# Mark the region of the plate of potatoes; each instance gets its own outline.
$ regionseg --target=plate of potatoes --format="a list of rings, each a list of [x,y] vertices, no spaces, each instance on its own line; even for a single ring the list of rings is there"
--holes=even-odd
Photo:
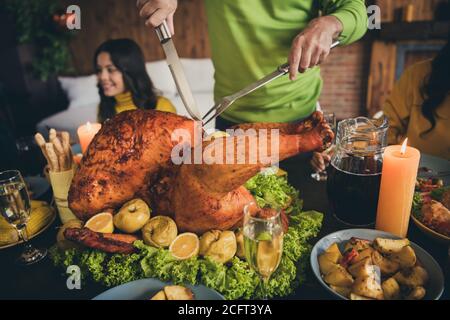
[[[321,284],[337,298],[349,300],[436,300],[440,298],[444,289],[444,278],[442,270],[434,258],[423,249],[407,239],[403,239],[386,232],[369,229],[349,229],[336,232],[326,236],[317,242],[311,253],[311,265],[314,273]]]

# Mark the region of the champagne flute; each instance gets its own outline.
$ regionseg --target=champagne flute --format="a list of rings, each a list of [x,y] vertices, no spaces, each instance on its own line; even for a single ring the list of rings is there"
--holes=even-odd
[[[324,113],[324,119],[329,125],[333,132],[336,134],[336,118],[334,113]],[[311,174],[311,178],[312,178],[317,181],[326,181],[327,179],[327,173],[326,169],[322,171],[318,171]],[[328,148],[321,153],[324,154],[329,155],[331,156],[333,152],[335,147],[334,142],[335,144],[335,140],[333,140],[333,141],[329,148]],[[327,162],[326,167],[330,164],[328,163]]]
[[[263,299],[267,299],[267,287],[270,277],[277,269],[281,260],[283,249],[283,229],[280,214],[281,210],[271,209],[260,209],[252,202],[244,207],[244,223],[243,227],[244,239],[244,247],[246,259],[252,269],[256,271],[259,275],[261,280],[260,282],[263,295]],[[274,211],[269,214],[258,215],[258,211],[266,211]]]
[[[32,247],[28,241],[28,237],[26,229],[26,225],[29,219],[31,211],[30,198],[24,181],[19,171],[15,170],[7,170],[9,171],[0,172],[0,213],[6,220],[10,224],[17,230],[19,238],[26,244],[23,252],[18,259],[18,263],[25,265],[28,265],[37,262],[46,256],[48,250],[42,250]]]

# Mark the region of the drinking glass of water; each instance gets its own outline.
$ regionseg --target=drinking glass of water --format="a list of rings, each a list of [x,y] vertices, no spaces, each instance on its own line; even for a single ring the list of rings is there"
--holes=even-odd
[[[19,171],[15,170],[10,170],[6,171],[0,172],[0,213],[8,223],[12,225],[17,231],[20,239],[26,244],[23,252],[18,259],[18,263],[28,265],[37,262],[46,256],[47,250],[35,249],[28,241],[28,237],[26,229],[26,225],[29,219],[31,211],[30,198],[24,181]]]

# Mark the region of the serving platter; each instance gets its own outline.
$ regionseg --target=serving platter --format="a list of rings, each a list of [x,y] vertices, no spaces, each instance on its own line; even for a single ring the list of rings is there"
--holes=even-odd
[[[171,283],[164,282],[153,278],[147,278],[134,281],[123,284],[110,289],[93,298],[93,300],[149,300],[158,292]],[[202,285],[185,285],[185,287],[190,288],[194,294],[196,300],[225,300],[223,296],[214,290]]]

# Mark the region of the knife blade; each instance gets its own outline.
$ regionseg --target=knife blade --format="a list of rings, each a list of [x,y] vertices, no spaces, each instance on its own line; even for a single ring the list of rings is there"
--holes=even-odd
[[[165,20],[162,24],[155,29],[161,44],[166,57],[166,61],[168,65],[177,88],[179,94],[187,111],[191,117],[195,120],[201,121],[201,115],[198,109],[194,98],[188,82],[175,47],[166,21]]]

